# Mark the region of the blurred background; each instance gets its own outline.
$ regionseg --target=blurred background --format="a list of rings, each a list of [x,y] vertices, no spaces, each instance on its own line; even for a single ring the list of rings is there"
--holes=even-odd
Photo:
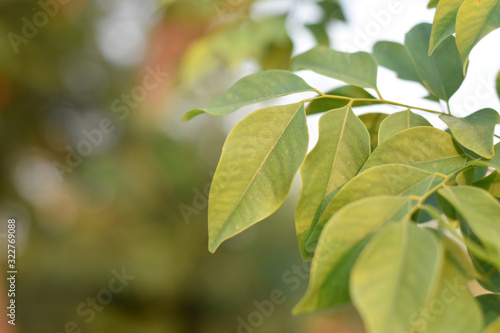
[[[201,116],[186,124],[179,120],[191,108],[206,106],[239,78],[262,69],[287,69],[290,57],[317,44],[333,45],[344,51],[369,50],[375,41],[391,33],[401,40],[414,23],[432,20],[432,11],[425,8],[426,1],[407,1],[398,15],[391,15],[386,23],[375,16],[388,8],[388,1],[338,2],[334,0],[104,0],[0,0],[0,215],[0,304],[0,333],[117,332],[166,333],[283,332],[363,332],[357,314],[349,307],[309,316],[293,317],[290,312],[307,287],[308,266],[300,257],[295,234],[293,214],[300,184],[295,184],[290,196],[278,213],[224,244],[214,256],[207,251],[207,194],[225,137],[233,124],[255,106],[224,118]],[[16,326],[6,324],[6,222],[10,217],[17,219],[16,244]],[[304,77],[318,88],[335,86],[335,82],[306,73]],[[379,31],[375,33],[359,22],[378,22]],[[413,94],[426,95],[422,88],[405,82]],[[494,94],[479,103],[498,102]],[[310,120],[313,129],[317,117]],[[312,145],[316,134],[311,132]]]

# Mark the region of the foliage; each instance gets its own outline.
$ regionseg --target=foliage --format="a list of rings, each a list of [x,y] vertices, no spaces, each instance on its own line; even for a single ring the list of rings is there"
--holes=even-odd
[[[326,93],[310,87],[292,72],[265,71],[243,78],[207,109],[190,111],[184,119],[205,112],[216,115],[228,114],[246,105],[291,93],[314,91],[318,95],[294,104],[267,107],[254,112],[239,122],[227,137],[210,192],[209,213],[209,249],[213,253],[222,242],[274,213],[284,200],[299,169],[303,187],[296,209],[296,229],[300,250],[304,259],[312,261],[309,289],[293,312],[298,313],[324,309],[351,303],[358,309],[368,332],[481,332],[496,332],[500,322],[497,299],[476,299],[466,286],[470,280],[476,280],[495,294],[500,293],[500,205],[499,200],[500,144],[494,145],[494,132],[500,116],[495,109],[481,109],[463,118],[454,116],[448,102],[464,81],[470,51],[481,38],[500,25],[498,1],[431,1],[429,7],[437,6],[434,24],[418,24],[406,34],[404,45],[382,41],[375,45],[373,55],[365,52],[344,53],[319,45],[291,60],[292,71],[305,69],[349,84]],[[391,69],[402,79],[421,83],[428,91],[432,99],[447,106],[446,113],[385,100],[376,86],[378,64]],[[356,116],[353,107],[378,103],[402,107],[401,111],[388,116],[377,114]],[[313,150],[306,155],[308,139],[306,115],[323,112],[319,124],[319,139]],[[433,127],[425,117],[415,112],[437,113],[448,127],[446,131]],[[365,89],[376,92],[377,99]]]

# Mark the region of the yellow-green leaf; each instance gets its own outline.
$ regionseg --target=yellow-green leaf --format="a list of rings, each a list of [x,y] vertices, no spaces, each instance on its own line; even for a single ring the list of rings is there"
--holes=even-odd
[[[452,137],[442,130],[431,127],[420,126],[407,129],[394,135],[378,146],[363,166],[360,172],[379,165],[390,164],[396,163],[410,165],[432,172],[445,174],[449,174],[459,169],[465,165],[466,157],[459,147],[454,142]]]
[[[316,224],[313,224],[313,230],[306,244],[306,249],[310,252],[314,252],[319,237],[324,226],[331,216],[332,216],[345,205],[363,198],[381,195],[409,195],[422,196],[437,185],[443,182],[444,178],[431,173],[411,166],[399,164],[389,164],[371,168],[359,174],[342,187],[327,205]]]
[[[440,119],[447,124],[453,135],[458,142],[466,148],[485,158],[490,159],[494,156],[494,140],[493,140],[495,128],[499,115],[495,110],[489,108],[485,108],[463,118],[459,118],[447,115],[440,115]]]
[[[432,126],[424,117],[414,113],[407,109],[406,111],[402,111],[389,115],[387,119],[384,120],[380,126],[379,136],[379,140],[378,144],[381,144],[394,135],[405,130],[413,127],[424,126]]]
[[[294,58],[292,62],[292,70],[308,69],[325,76],[340,80],[349,84],[365,88],[371,88],[376,89],[377,81],[377,63],[371,54],[365,52],[347,53],[333,50],[324,46],[317,46],[312,49]]]
[[[435,49],[443,40],[452,35],[455,31],[455,25],[458,9],[465,0],[441,0],[437,5],[436,11],[433,22],[429,48],[429,55],[431,55]]]
[[[330,219],[320,237],[315,255],[313,259],[308,290],[298,305],[293,310],[297,313],[324,309],[348,303],[350,302],[349,289],[349,278],[351,270],[359,254],[373,233],[385,224],[395,221],[399,221],[410,213],[416,202],[406,197],[377,196],[360,200],[346,206]]]
[[[326,111],[346,106],[350,101],[346,99],[337,99],[329,97],[327,98],[319,98],[312,101],[306,109],[306,114],[308,115],[318,113],[326,112]],[[371,99],[377,99],[362,88],[356,86],[348,85],[346,86],[338,87],[324,94],[326,95],[335,96],[348,97],[352,98]],[[352,104],[353,107],[371,105],[375,102],[365,101],[354,101]]]
[[[500,258],[500,205],[497,199],[492,196],[486,190],[471,186],[457,186],[453,187],[445,187],[437,192],[446,199],[460,214],[467,222],[474,233],[490,252],[495,257],[491,258],[493,262],[499,262]]]
[[[425,229],[421,229],[409,222],[390,224],[374,237],[362,252],[353,268],[350,281],[350,290],[353,303],[359,311],[364,322],[367,332],[374,333],[391,333],[412,332],[415,325],[411,320],[413,314],[426,305],[435,289],[437,284],[443,259],[443,249],[433,235]]]
[[[486,327],[482,333],[496,333],[500,332],[500,317],[495,320],[489,325]]]
[[[474,160],[467,163],[470,165],[485,166],[497,169],[500,173],[500,143],[497,143],[494,147],[494,153],[495,151],[493,158],[489,159],[483,158],[476,160]]]
[[[296,211],[296,228],[302,256],[307,260],[312,255],[305,250],[305,244],[310,234],[312,224],[318,210],[322,211],[324,207],[326,198],[331,192],[340,187],[355,176],[370,154],[369,135],[364,125],[353,112],[350,106],[329,111],[320,118],[319,125],[319,137],[318,142],[314,148],[307,156],[301,170],[302,188]]]
[[[500,3],[496,0],[465,0],[458,11],[456,23],[456,43],[464,66],[463,71],[465,75],[469,55],[473,47],[485,36],[500,26]]]
[[[364,124],[368,130],[370,137],[370,144],[372,152],[378,145],[379,131],[381,124],[388,116],[387,114],[383,113],[368,113],[359,116],[359,118]]]
[[[190,111],[183,116],[182,120],[186,121],[200,114],[205,113],[217,116],[227,115],[239,109],[244,106],[272,99],[277,97],[302,92],[315,90],[307,84],[304,80],[291,72],[280,70],[269,70],[247,76],[238,81],[213,103],[207,109],[195,109]]]
[[[302,103],[270,107],[255,111],[239,122],[230,132],[223,147],[223,151],[210,189],[208,217],[209,223],[209,250],[213,253],[223,241],[237,234],[273,213],[284,201],[289,191],[294,177],[307,154],[308,140],[308,135],[304,108]]]

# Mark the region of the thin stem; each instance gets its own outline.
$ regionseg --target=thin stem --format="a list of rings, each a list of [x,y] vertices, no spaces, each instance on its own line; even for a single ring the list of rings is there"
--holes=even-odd
[[[450,101],[446,101],[446,109],[448,114],[451,115],[450,107],[449,102]]]
[[[365,102],[380,103],[392,105],[405,107],[407,108],[419,110],[431,113],[440,114],[446,114],[446,113],[438,111],[431,110],[424,108],[417,107],[411,106],[404,104],[386,100],[382,99],[378,99],[358,98],[352,98],[343,96],[327,95],[323,94],[319,97],[315,97],[318,98],[328,98],[337,99],[350,100],[354,102],[358,101],[359,102]]]
[[[494,134],[495,137],[500,138],[500,136],[496,134]]]
[[[384,99],[381,94],[379,90],[377,89],[375,89],[376,92],[380,100],[384,100]]]

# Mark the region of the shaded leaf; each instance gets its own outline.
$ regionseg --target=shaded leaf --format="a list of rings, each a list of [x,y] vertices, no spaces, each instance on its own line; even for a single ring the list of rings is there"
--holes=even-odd
[[[406,129],[419,126],[432,126],[424,117],[414,113],[409,109],[405,110],[407,111],[403,111],[392,114],[385,120],[382,123],[380,127],[379,138],[379,145],[381,144],[394,135]]]
[[[465,73],[469,55],[473,47],[485,36],[500,26],[500,3],[496,0],[465,0],[458,11],[456,23],[456,44],[464,65],[463,72]]]
[[[312,49],[294,58],[292,62],[292,70],[309,69],[319,74],[343,81],[349,84],[361,87],[376,89],[377,79],[377,63],[371,54],[365,52],[347,53],[333,50],[324,46],[317,46]]]
[[[200,114],[205,113],[218,116],[227,115],[239,109],[244,106],[268,100],[285,95],[315,90],[304,81],[304,80],[291,72],[279,70],[269,70],[247,76],[238,81],[213,103],[207,109],[195,109],[190,111],[183,116],[182,120],[186,121]]]
[[[428,50],[432,25],[423,23],[416,26],[407,33],[405,37],[405,46],[412,59],[419,77],[426,88],[435,96],[443,100],[448,101],[453,94],[458,90],[464,79],[462,72],[462,64],[453,35],[447,38],[436,48],[431,56],[428,55]]]
[[[237,234],[273,213],[284,201],[289,191],[294,177],[307,154],[308,140],[308,135],[304,108],[302,103],[270,107],[258,110],[241,120],[230,132],[223,147],[223,151],[210,189],[208,218],[209,222],[209,250],[213,253],[223,241]]]
[[[400,79],[409,80],[421,83],[420,78],[416,71],[415,66],[408,52],[404,46],[396,42],[380,41],[373,46],[373,54],[380,65],[389,69],[395,72]]]
[[[367,331],[371,333],[388,333],[411,332],[415,324],[410,320],[415,313],[426,305],[437,284],[443,259],[443,249],[431,233],[408,222],[391,224],[375,236],[365,248],[358,259],[352,271],[350,282],[350,289],[353,302],[363,318]]]
[[[345,99],[323,98],[319,98],[312,101],[306,109],[306,114],[311,114],[320,113],[324,112],[328,110],[339,108],[346,106],[350,101]],[[362,88],[356,86],[348,85],[331,90],[325,94],[328,95],[347,97],[354,98],[371,99],[377,99]],[[351,105],[354,107],[376,104],[368,101],[356,101]]]
[[[499,114],[495,110],[488,108],[478,111],[463,118],[459,118],[447,115],[440,115],[441,120],[446,123],[457,141],[466,148],[485,158],[491,159],[494,154],[493,140],[496,123],[499,118]]]
[[[468,225],[486,248],[493,255],[492,260],[500,264],[500,205],[497,200],[486,191],[477,187],[467,186],[458,186],[454,187],[445,187],[437,192],[446,199],[460,214],[467,222]]]
[[[500,143],[497,143],[494,147],[495,154],[494,155],[492,159],[481,158],[477,160],[469,161],[468,164],[473,165],[484,166],[494,168],[500,171]]]
[[[491,323],[491,324],[486,327],[482,333],[496,333],[500,332],[500,318],[498,318]]]
[[[370,144],[372,152],[378,145],[379,131],[380,126],[384,119],[385,119],[389,116],[384,113],[369,113],[358,116],[359,118],[364,124],[368,130],[370,137]]]
[[[295,313],[318,310],[345,304],[350,302],[349,289],[349,278],[351,270],[359,254],[372,235],[382,226],[393,221],[399,221],[409,213],[416,202],[406,197],[377,196],[360,200],[348,205],[343,208],[327,223],[319,241],[317,250],[312,263],[309,286],[307,291],[303,298],[294,309]]]
[[[306,244],[306,249],[310,252],[314,251],[319,237],[326,222],[340,209],[347,204],[368,197],[382,195],[411,195],[420,196],[426,193],[432,188],[441,183],[444,179],[426,171],[410,166],[399,164],[391,164],[389,165],[377,166],[359,174],[347,183],[332,199],[324,210],[317,223],[313,225],[313,230]]]
[[[455,33],[455,24],[458,10],[464,1],[465,0],[441,0],[437,6],[436,11],[433,22],[429,48],[429,55],[431,55],[437,46],[445,39]]]
[[[498,318],[500,318],[500,295],[488,294],[484,294],[486,295],[481,295],[476,297],[476,299],[480,305],[484,314],[485,324],[487,325],[491,323]]]
[[[436,8],[437,4],[438,6],[439,0],[430,0],[427,6],[427,8]]]
[[[364,125],[352,111],[351,107],[346,107],[329,111],[320,118],[319,125],[319,137],[318,142],[314,148],[307,156],[301,170],[302,188],[296,211],[296,226],[301,252],[305,259],[311,256],[305,251],[305,244],[309,236],[311,225],[320,205],[325,205],[325,200],[328,195],[354,177],[370,154],[369,135]]]
[[[433,172],[445,174],[449,174],[459,169],[465,165],[466,159],[465,155],[458,146],[456,146],[451,136],[442,130],[431,127],[425,127],[421,126],[408,129],[394,135],[381,144],[377,148],[367,160],[360,172],[379,165],[390,164],[396,163],[409,165]]]

